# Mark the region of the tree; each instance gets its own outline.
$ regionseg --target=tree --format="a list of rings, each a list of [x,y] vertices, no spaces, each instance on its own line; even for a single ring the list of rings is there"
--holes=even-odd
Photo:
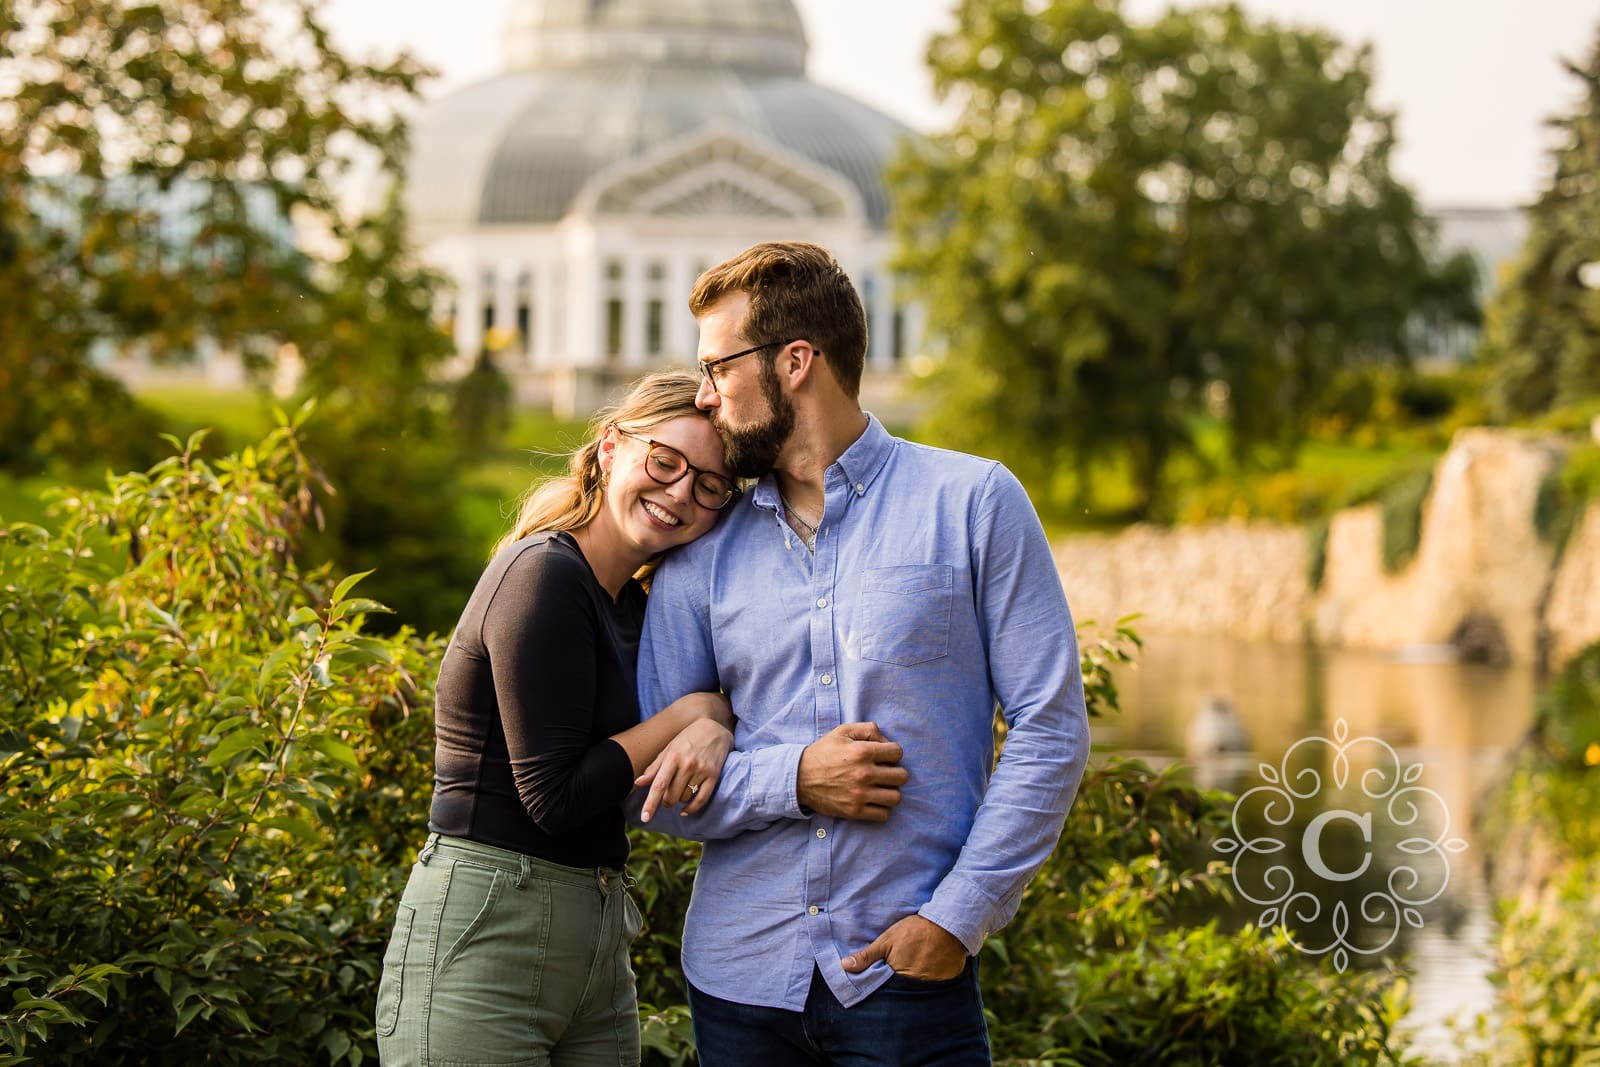
[[[1489,370],[1492,398],[1498,414],[1507,418],[1531,415],[1600,394],[1600,276],[1600,243],[1600,35],[1599,31],[1585,65],[1563,64],[1584,88],[1583,98],[1569,115],[1553,120],[1561,141],[1552,151],[1553,173],[1549,184],[1529,211],[1530,231],[1521,251],[1487,310],[1485,332],[1479,356]]]
[[[1241,464],[1287,459],[1302,440],[1305,412],[1340,366],[1407,357],[1407,320],[1426,309],[1470,315],[1469,273],[1463,260],[1438,269],[1429,263],[1426,230],[1412,195],[1388,172],[1393,123],[1368,102],[1372,57],[1323,33],[1251,22],[1235,7],[1168,13],[1147,26],[1125,19],[1117,0],[963,0],[954,32],[935,38],[928,53],[939,91],[964,105],[953,129],[904,154],[895,167],[897,264],[930,309],[930,328],[950,349],[935,377],[939,430],[952,441],[995,451],[1042,488],[1062,469],[1076,473],[1074,491],[1086,500],[1094,461],[1127,462],[1145,512],[1159,507],[1168,460],[1190,446],[1194,415],[1224,406],[1232,453]]]
[[[302,367],[301,396],[319,400],[306,438],[336,494],[323,501],[328,533],[303,532],[306,561],[378,570],[369,587],[409,623],[440,630],[452,622],[483,550],[459,537],[460,456],[447,434],[448,391],[438,372],[454,348],[431,318],[446,282],[415,260],[395,190],[403,180],[407,128],[397,110],[428,72],[404,56],[385,63],[354,62],[335,50],[310,3],[279,0],[13,0],[0,27],[0,84],[14,90],[0,105],[0,360],[0,468],[30,474],[56,459],[132,460],[120,442],[155,440],[154,432],[106,432],[108,410],[133,410],[124,390],[97,370],[90,352],[137,352],[157,361],[181,361],[208,345],[235,352],[257,373],[290,359]],[[392,194],[380,210],[365,216],[340,202],[358,167],[389,181]]]

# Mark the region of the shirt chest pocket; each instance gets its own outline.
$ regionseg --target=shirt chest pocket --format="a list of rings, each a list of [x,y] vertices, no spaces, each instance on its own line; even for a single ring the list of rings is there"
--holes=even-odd
[[[861,654],[864,659],[908,667],[948,655],[954,568],[948,565],[928,564],[866,569],[861,578]]]

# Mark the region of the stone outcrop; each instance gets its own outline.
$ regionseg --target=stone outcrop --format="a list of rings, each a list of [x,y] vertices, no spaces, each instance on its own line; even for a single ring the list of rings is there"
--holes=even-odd
[[[1115,535],[1085,535],[1065,539],[1056,545],[1056,559],[1074,616],[1108,626],[1124,615],[1142,613],[1139,628],[1225,634],[1241,638],[1298,641],[1304,636],[1307,596],[1307,537],[1303,528],[1269,523],[1227,523],[1172,529],[1141,524]]]
[[[1545,615],[1551,664],[1561,664],[1589,645],[1600,640],[1600,503],[1592,503],[1571,536],[1554,578]]]
[[[1311,640],[1327,645],[1555,666],[1600,637],[1600,502],[1590,506],[1559,559],[1535,529],[1534,512],[1540,485],[1561,460],[1563,448],[1559,438],[1477,428],[1461,432],[1438,465],[1423,511],[1420,542],[1412,560],[1396,574],[1386,573],[1382,561],[1382,522],[1378,505],[1348,509],[1331,519],[1321,588],[1308,586],[1307,536],[1301,528],[1267,523],[1225,523],[1170,529],[1139,525],[1116,535],[1081,535],[1062,540],[1055,556],[1076,617],[1106,623],[1137,612],[1145,629],[1218,634],[1244,639]]]

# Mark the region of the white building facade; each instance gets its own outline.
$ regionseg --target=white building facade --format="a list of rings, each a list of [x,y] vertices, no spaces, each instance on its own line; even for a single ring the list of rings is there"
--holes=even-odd
[[[443,309],[464,365],[489,346],[523,402],[569,415],[588,413],[645,369],[693,365],[698,334],[685,300],[698,273],[752,243],[777,239],[805,239],[830,247],[857,284],[868,309],[870,346],[862,393],[869,406],[889,405],[922,335],[923,313],[900,300],[889,269],[888,200],[882,171],[910,130],[859,101],[805,79],[805,34],[791,0],[520,0],[507,35],[505,72],[433,102],[414,124],[407,204],[421,253],[457,283],[452,305]]]

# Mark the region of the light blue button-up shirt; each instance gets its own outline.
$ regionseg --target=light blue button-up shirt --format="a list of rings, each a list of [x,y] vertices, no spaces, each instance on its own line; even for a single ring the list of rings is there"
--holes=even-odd
[[[736,712],[735,744],[711,804],[691,818],[663,809],[649,827],[706,841],[684,934],[683,969],[696,988],[729,1001],[800,1010],[816,966],[844,1006],[860,1002],[891,974],[881,961],[856,976],[842,970],[841,957],[865,947],[894,922],[915,912],[951,932],[973,953],[1015,914],[1024,887],[1052,850],[1083,773],[1089,741],[1075,632],[1046,538],[1021,484],[999,463],[895,439],[875,420],[825,474],[825,508],[813,555],[783,521],[775,481],[766,477],[708,535],[670,555],[655,574],[639,662],[640,705],[648,713],[691,691],[725,689]],[[801,750],[841,723],[866,721],[902,746],[909,779],[886,824],[836,819],[802,810],[795,796]],[[997,702],[1009,726],[1002,758],[995,768],[992,724]]]

